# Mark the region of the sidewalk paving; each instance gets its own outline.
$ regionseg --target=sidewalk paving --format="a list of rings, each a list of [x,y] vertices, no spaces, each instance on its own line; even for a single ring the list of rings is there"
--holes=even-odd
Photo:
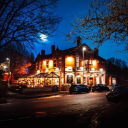
[[[31,93],[27,93],[23,94],[19,93],[9,92],[9,96],[7,97],[14,98],[21,99],[34,98],[45,97],[57,95],[62,94],[69,94],[69,91],[58,91],[56,92],[45,92]]]
[[[64,91],[52,92],[45,92],[31,93],[25,93],[25,94],[13,92],[9,91],[8,94],[8,96],[6,97],[0,97],[0,104],[7,103],[7,101],[9,98],[24,99],[34,98],[47,97],[61,94],[68,94],[69,92],[68,91]]]

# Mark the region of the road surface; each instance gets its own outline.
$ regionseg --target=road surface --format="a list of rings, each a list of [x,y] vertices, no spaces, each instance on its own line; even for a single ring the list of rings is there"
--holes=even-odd
[[[77,94],[62,94],[54,96],[38,98],[26,99],[18,99],[8,98],[7,103],[3,104],[0,104],[0,123],[4,125],[8,123],[13,124],[16,122],[20,122],[21,124],[28,123],[32,125],[33,124],[44,124],[49,126],[50,128],[50,125],[54,125],[59,127],[61,124],[61,127],[87,127],[92,126],[92,122],[97,118],[98,114],[102,113],[106,107],[116,103],[114,103],[108,102],[105,96],[106,92],[89,92],[91,93]]]

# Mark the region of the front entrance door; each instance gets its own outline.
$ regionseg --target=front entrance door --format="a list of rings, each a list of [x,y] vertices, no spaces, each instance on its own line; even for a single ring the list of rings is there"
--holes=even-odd
[[[73,75],[67,75],[67,83],[68,83],[72,84],[73,82]]]
[[[89,80],[89,85],[91,85],[92,87],[93,83],[93,77],[90,77]]]

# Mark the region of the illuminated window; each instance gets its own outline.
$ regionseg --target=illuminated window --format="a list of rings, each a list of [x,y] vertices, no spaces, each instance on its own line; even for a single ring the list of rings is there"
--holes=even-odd
[[[112,84],[116,84],[116,78],[113,77],[112,80]]]
[[[96,77],[96,84],[99,84],[99,74],[97,74]]]
[[[84,60],[84,64],[86,67],[89,63],[89,60]]]
[[[93,65],[96,65],[96,61],[94,60],[92,61]]]
[[[49,68],[52,68],[53,66],[53,61],[51,59],[49,62]]]
[[[76,57],[76,67],[79,67],[79,57]]]
[[[103,73],[101,78],[102,84],[105,84],[105,75]]]
[[[92,64],[92,60],[89,60],[89,64]]]
[[[72,62],[73,60],[73,58],[72,57],[68,57],[67,60],[68,62]]]

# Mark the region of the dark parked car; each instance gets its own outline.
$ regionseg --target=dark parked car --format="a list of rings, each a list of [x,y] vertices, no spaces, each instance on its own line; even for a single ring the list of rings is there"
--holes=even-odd
[[[92,86],[92,92],[97,91],[101,92],[104,91],[109,91],[109,89],[106,85],[102,84],[99,84]]]
[[[24,88],[27,88],[27,85],[22,85],[12,84],[11,86],[10,84],[9,90],[13,92],[22,92],[23,87]]]
[[[90,88],[85,85],[71,85],[69,89],[70,94],[72,94],[74,92],[80,93],[85,92],[89,93],[90,92]]]
[[[108,90],[112,90],[116,87],[121,87],[121,85],[117,84],[114,84],[106,86],[110,89]]]
[[[106,93],[106,97],[109,101],[113,101],[122,100],[128,98],[128,87],[124,86],[125,87],[121,86],[120,87],[116,87],[112,90]]]

